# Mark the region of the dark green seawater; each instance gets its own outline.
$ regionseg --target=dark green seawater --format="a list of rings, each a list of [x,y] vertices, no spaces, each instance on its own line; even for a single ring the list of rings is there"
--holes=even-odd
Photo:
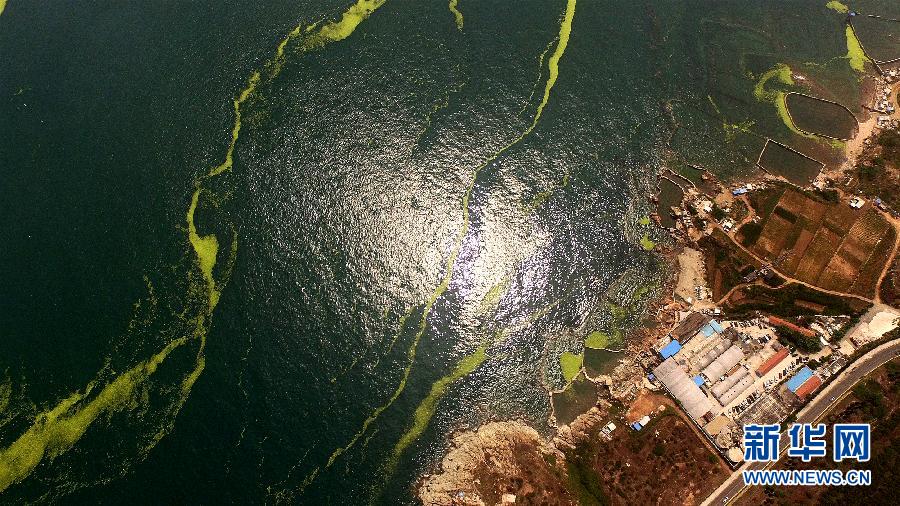
[[[820,92],[858,112],[859,77],[848,65],[843,17],[820,2],[656,1],[579,1],[555,82],[534,128],[567,5],[563,0],[459,2],[465,25],[459,30],[445,1],[387,1],[341,40],[303,42],[350,7],[348,0],[234,2],[100,1],[41,2],[8,0],[0,24],[0,503],[289,503],[310,504],[413,503],[416,478],[436,468],[452,431],[496,419],[524,419],[545,433],[551,409],[548,390],[564,386],[559,360],[563,352],[580,353],[589,332],[625,330],[638,326],[669,268],[639,244],[643,235],[665,244],[661,231],[643,224],[663,166],[702,165],[723,177],[750,174],[765,136],[835,158],[831,146],[794,135],[753,89],[761,75],[781,62],[807,77]],[[241,126],[230,171],[208,175],[225,160],[235,121],[234,102],[257,70],[262,77],[241,106]],[[217,237],[218,256],[207,280],[191,241],[194,226],[198,237]],[[434,415],[415,420],[413,413],[429,397]],[[279,44],[298,25],[302,28],[276,60]],[[472,369],[452,374],[467,356]],[[806,89],[775,83],[769,89]]]

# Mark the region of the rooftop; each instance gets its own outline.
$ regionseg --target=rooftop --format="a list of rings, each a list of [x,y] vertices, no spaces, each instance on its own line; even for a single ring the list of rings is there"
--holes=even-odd
[[[805,366],[790,379],[787,382],[787,387],[790,391],[795,393],[813,374],[813,371],[807,366]]]
[[[668,344],[660,350],[660,354],[663,359],[666,359],[678,353],[682,347],[678,341],[674,340]]]
[[[683,406],[686,412],[695,419],[699,419],[712,409],[712,405],[710,400],[671,356],[654,369],[654,374]]]
[[[822,385],[822,381],[817,375],[813,375],[801,386],[797,389],[795,393],[800,400],[804,400],[808,395],[818,389]]]

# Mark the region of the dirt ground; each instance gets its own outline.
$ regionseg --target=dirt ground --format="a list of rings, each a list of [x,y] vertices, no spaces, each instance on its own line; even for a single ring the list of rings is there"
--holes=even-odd
[[[758,239],[748,246],[758,256],[774,263],[782,273],[827,290],[850,292],[870,297],[874,295],[875,287],[884,265],[892,249],[895,237],[893,229],[883,216],[868,203],[862,210],[853,210],[844,202],[827,203],[793,188],[787,188],[770,214],[762,211],[763,224]]]
[[[675,293],[679,297],[686,300],[689,298],[696,299],[697,297],[695,290],[695,286],[705,286],[704,263],[703,254],[698,250],[686,246],[677,258],[679,266],[679,273]]]
[[[610,504],[632,505],[637,504],[669,504],[673,505],[698,504],[708,493],[716,488],[731,472],[703,443],[684,419],[668,406],[663,413],[654,415],[648,425],[639,432],[627,428],[617,430],[609,443],[595,444],[592,450],[591,464]],[[658,406],[657,402],[650,400],[650,405]]]
[[[646,415],[650,415],[657,412],[661,406],[664,406],[669,403],[668,398],[658,394],[654,394],[648,391],[643,391],[630,406],[625,418],[630,423],[637,421]]]

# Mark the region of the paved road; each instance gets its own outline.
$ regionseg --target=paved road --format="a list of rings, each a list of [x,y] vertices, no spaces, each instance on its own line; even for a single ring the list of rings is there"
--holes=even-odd
[[[797,423],[814,423],[831,407],[842,399],[858,381],[888,361],[900,355],[900,340],[895,340],[882,345],[856,360],[843,372],[838,375],[835,379],[797,414]],[[769,467],[774,463],[746,463],[740,467],[717,489],[701,504],[705,505],[719,505],[731,502],[745,490],[741,471],[748,470],[761,470]],[[784,432],[780,445],[782,457],[789,446],[788,436]]]

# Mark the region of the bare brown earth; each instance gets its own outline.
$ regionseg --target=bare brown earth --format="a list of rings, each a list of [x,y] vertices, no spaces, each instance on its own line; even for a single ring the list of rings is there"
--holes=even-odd
[[[730,475],[730,470],[722,464],[720,459],[708,449],[686,420],[668,405],[662,413],[654,415],[649,424],[639,432],[627,428],[618,430],[610,442],[590,438],[577,449],[579,457],[586,461],[599,478],[598,482],[610,504],[632,505],[637,504],[678,505],[698,503]]]
[[[782,187],[771,197],[778,199],[774,206],[757,203],[755,210],[762,219],[762,229],[757,239],[743,237],[744,246],[756,256],[774,263],[777,270],[785,275],[824,290],[855,294],[873,299],[884,266],[892,254],[896,238],[894,227],[871,205],[855,211],[844,202],[828,202],[794,188]]]

